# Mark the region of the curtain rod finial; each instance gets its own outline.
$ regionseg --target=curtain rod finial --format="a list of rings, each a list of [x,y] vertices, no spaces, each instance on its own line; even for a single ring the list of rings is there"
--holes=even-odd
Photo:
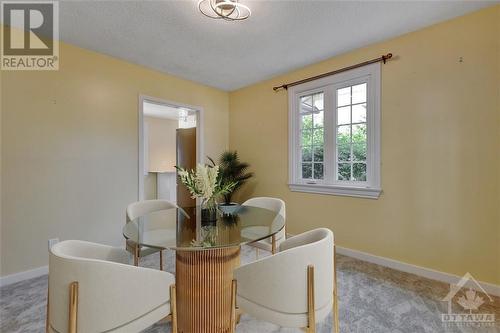
[[[385,64],[387,60],[392,58],[393,54],[392,56],[392,53],[388,53],[388,54],[382,56],[383,63]]]

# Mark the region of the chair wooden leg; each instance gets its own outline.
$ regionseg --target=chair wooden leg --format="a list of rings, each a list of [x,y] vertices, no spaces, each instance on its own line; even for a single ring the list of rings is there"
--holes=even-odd
[[[276,252],[276,235],[272,235],[271,239],[272,245],[272,254],[274,255]]]
[[[233,279],[232,281],[231,292],[231,308],[230,327],[230,331],[231,333],[235,333],[236,321],[236,303],[237,285],[237,281]]]
[[[78,307],[78,281],[77,283],[76,281],[71,283],[69,287],[70,291],[69,308],[69,319],[68,332],[71,333],[77,333],[77,329]]]
[[[163,271],[163,251],[160,251],[160,270]]]
[[[46,333],[49,333],[49,304],[50,306],[49,299],[49,295],[50,291],[48,287],[47,290],[47,296],[46,313],[46,328],[45,326]]]
[[[334,282],[333,291],[334,289],[333,296],[333,312],[332,314],[334,322],[333,323],[334,332],[339,333],[339,323],[338,302],[338,292],[337,283],[336,262],[336,248],[334,244],[333,251],[333,280],[334,278],[333,284]]]
[[[256,260],[260,259],[259,258],[259,248],[257,247],[255,247],[256,255]]]
[[[240,323],[240,320],[243,313],[241,309],[236,306],[236,325]]]
[[[166,322],[172,322],[172,315],[170,314],[168,315],[159,321],[159,323]]]
[[[174,284],[170,286],[170,300],[171,306],[172,326],[172,333],[177,333],[177,312],[176,293],[176,288],[175,284]]]
[[[316,322],[315,321],[315,311],[314,288],[314,266],[309,265],[307,269],[307,298],[308,322],[307,333],[315,333]]]
[[[140,249],[138,245],[136,245],[134,249],[134,266],[138,266],[139,265],[139,261]]]

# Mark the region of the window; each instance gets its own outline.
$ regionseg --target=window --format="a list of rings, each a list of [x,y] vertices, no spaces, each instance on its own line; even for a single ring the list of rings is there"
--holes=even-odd
[[[290,160],[289,167],[290,189],[294,191],[376,198],[380,195],[380,118],[379,113],[380,79],[380,64],[374,64],[302,84],[289,88],[289,106],[290,128],[289,132]]]

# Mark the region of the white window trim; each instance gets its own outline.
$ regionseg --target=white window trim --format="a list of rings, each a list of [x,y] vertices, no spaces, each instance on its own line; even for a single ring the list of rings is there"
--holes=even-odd
[[[381,193],[380,176],[380,64],[376,63],[359,68],[288,88],[289,116],[289,187],[291,191],[368,198],[377,199]],[[300,178],[300,129],[299,96],[321,91],[328,86],[335,86],[325,91],[324,100],[325,156],[324,154],[325,168],[327,164],[331,165],[334,169],[325,172],[325,179],[332,179],[331,174],[335,172],[335,157],[330,152],[335,151],[334,143],[335,137],[330,137],[335,134],[336,115],[334,90],[345,84],[352,85],[354,81],[362,79],[364,83],[368,80],[367,100],[372,102],[368,103],[367,118],[367,182],[336,182],[331,184],[318,181],[312,184]],[[327,126],[333,126],[334,130],[327,130]]]

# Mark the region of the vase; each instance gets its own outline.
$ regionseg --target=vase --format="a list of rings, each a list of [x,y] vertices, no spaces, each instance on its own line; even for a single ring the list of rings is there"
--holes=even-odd
[[[201,210],[201,221],[203,225],[206,225],[215,224],[217,220],[217,207],[216,205],[209,202],[210,203],[202,203]]]

